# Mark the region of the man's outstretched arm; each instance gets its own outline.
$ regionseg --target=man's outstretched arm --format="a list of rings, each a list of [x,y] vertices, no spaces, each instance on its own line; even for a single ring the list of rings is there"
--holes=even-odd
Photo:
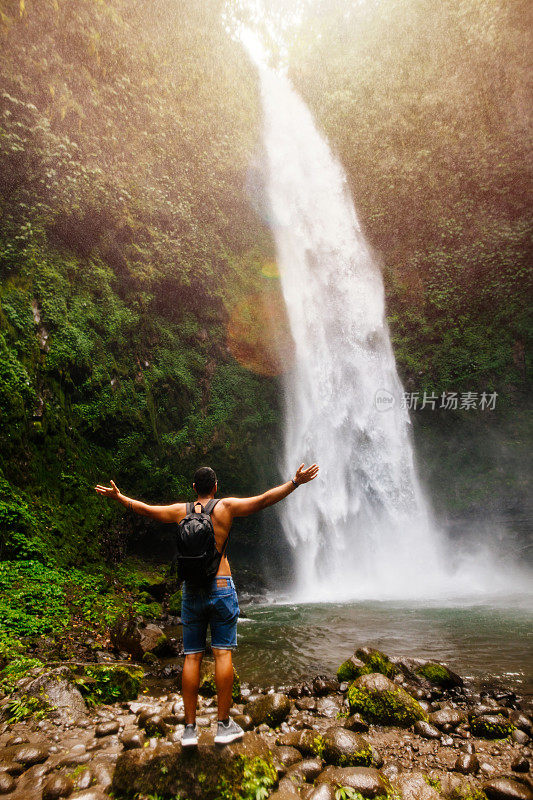
[[[130,498],[121,493],[114,482],[111,479],[111,487],[106,487],[98,484],[95,488],[98,493],[109,498],[117,501],[132,511],[139,514],[150,517],[164,523],[170,523],[175,522],[178,515],[183,509],[185,503],[178,503],[166,506],[161,506],[149,505],[141,501]]]
[[[255,497],[243,498],[224,498],[223,503],[227,506],[234,517],[246,516],[261,510],[278,502],[296,490],[297,486],[304,484],[314,479],[318,473],[319,469],[318,464],[313,464],[305,470],[303,462],[298,469],[294,478]]]

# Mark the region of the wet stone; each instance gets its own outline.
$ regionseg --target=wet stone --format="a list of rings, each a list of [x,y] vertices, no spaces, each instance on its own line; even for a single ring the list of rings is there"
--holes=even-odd
[[[72,793],[73,789],[73,781],[64,774],[56,774],[49,778],[43,787],[42,794],[42,800],[58,800],[58,798],[66,797]]]
[[[10,793],[15,789],[16,785],[16,781],[14,777],[7,772],[0,772],[0,795]]]
[[[515,758],[511,764],[511,769],[516,772],[525,773],[529,772],[530,766],[528,759],[523,756],[519,756]]]
[[[473,754],[465,753],[461,753],[456,760],[454,768],[456,772],[464,774],[475,774],[479,769],[479,762],[477,757]]]
[[[533,800],[533,791],[527,785],[506,777],[499,777],[486,782],[482,787],[489,800]]]
[[[419,720],[414,723],[413,729],[415,733],[424,738],[429,739],[436,739],[440,738],[440,732],[435,726],[430,723],[423,720]]]
[[[142,733],[138,731],[130,731],[132,732],[123,733],[119,738],[119,740],[122,744],[125,750],[128,750],[142,747],[144,743],[144,737]]]
[[[302,760],[302,754],[294,747],[282,745],[276,748],[274,752],[275,757],[285,766],[289,767]]]

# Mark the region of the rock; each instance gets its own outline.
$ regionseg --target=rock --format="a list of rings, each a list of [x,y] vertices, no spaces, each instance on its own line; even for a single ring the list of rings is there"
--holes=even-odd
[[[512,739],[517,743],[523,745],[529,741],[530,737],[523,730],[519,729],[515,729],[512,733]]]
[[[76,793],[70,796],[70,800],[109,800],[109,795],[102,790],[101,788],[97,787],[93,787]]]
[[[110,630],[112,644],[117,649],[131,654],[135,659],[140,661],[148,652],[158,656],[165,655],[169,648],[167,638],[160,627],[152,623],[142,626],[133,619],[125,620],[120,618]]]
[[[387,781],[380,771],[374,768],[368,767],[342,767],[328,766],[318,777],[316,783],[319,784],[325,783],[330,785],[347,787],[353,789],[361,794],[365,798],[373,798],[387,793]]]
[[[333,785],[324,783],[313,788],[305,800],[336,800],[336,791]]]
[[[72,793],[74,786],[72,780],[64,774],[58,773],[49,778],[43,787],[42,794],[42,800],[58,800],[58,798],[67,797]]]
[[[368,669],[368,673],[379,673],[391,678],[395,676],[398,672],[398,668],[389,658],[386,654],[381,651],[369,646],[365,646],[355,651],[355,657],[363,661]]]
[[[289,767],[302,760],[302,755],[295,747],[285,746],[281,745],[274,750],[274,754],[277,760],[281,762],[285,766]]]
[[[339,725],[341,725],[349,730],[356,732],[367,732],[369,729],[369,723],[365,721],[359,713],[355,713],[348,716],[339,720]]]
[[[123,732],[119,737],[119,741],[123,744],[124,750],[128,750],[143,747],[144,743],[144,737],[142,733],[138,731],[131,731],[127,732]]]
[[[212,697],[216,694],[215,671],[215,662],[203,659],[201,667],[199,693],[204,696],[208,697]],[[241,693],[240,678],[233,667],[233,676],[232,698],[233,702],[238,702]]]
[[[313,782],[321,772],[323,768],[323,761],[319,758],[310,758],[308,759],[304,759],[290,767],[287,773],[287,777],[291,779],[300,779],[307,782]]]
[[[118,757],[112,783],[112,793],[119,796],[124,795],[144,794],[168,796],[180,795],[191,800],[215,800],[220,797],[220,787],[225,784],[225,791],[228,797],[239,795],[246,768],[249,779],[250,771],[261,777],[262,787],[271,791],[276,780],[275,769],[268,763],[269,750],[265,741],[254,733],[246,732],[242,740],[222,747],[214,746],[211,735],[207,737],[208,744],[201,740],[193,752],[182,749],[181,745],[159,741],[153,749],[144,748],[131,750],[123,753]],[[202,782],[197,781],[199,773],[205,776]]]
[[[7,772],[0,772],[0,795],[9,793],[13,791],[16,786],[16,782],[14,778]]]
[[[245,731],[249,730],[254,727],[252,718],[247,714],[239,714],[234,717],[235,722]]]
[[[110,720],[101,723],[96,726],[94,735],[98,738],[118,733],[120,726],[118,720]]]
[[[328,729],[321,738],[321,744],[316,754],[321,756],[327,764],[339,766],[370,766],[372,759],[372,750],[370,744],[360,735],[343,727],[335,726]]]
[[[169,726],[165,723],[160,715],[156,714],[148,717],[144,722],[143,726],[146,733],[149,737],[160,734],[164,736],[169,732]],[[202,718],[198,716],[197,721],[198,727],[203,727],[202,722]]]
[[[444,688],[450,688],[464,685],[463,679],[457,674],[453,672],[447,667],[439,662],[428,661],[415,668],[414,672],[422,677],[431,684]]]
[[[279,693],[274,693],[264,696],[257,700],[247,703],[244,707],[244,713],[251,717],[254,727],[264,723],[272,727],[276,727],[289,715],[291,708],[291,703],[289,699],[286,695]]]
[[[319,715],[328,718],[336,718],[341,708],[341,702],[338,698],[330,697],[321,697],[316,704],[316,710]]]
[[[528,760],[522,755],[514,759],[511,764],[511,769],[516,772],[525,773],[529,772],[530,764]]]
[[[369,669],[365,663],[360,659],[353,655],[339,666],[337,673],[337,677],[339,681],[350,681],[359,677],[360,675],[368,673]]]
[[[423,774],[419,772],[405,773],[400,774],[395,782],[400,789],[402,800],[440,800],[441,796],[425,779]]]
[[[413,728],[415,733],[424,738],[429,739],[436,739],[440,738],[440,732],[435,726],[430,723],[423,720],[417,720],[414,724]]]
[[[312,697],[304,697],[296,700],[295,706],[299,710],[308,711],[312,711],[316,709],[317,703],[316,699]]]
[[[4,749],[3,756],[4,759],[11,759],[16,762],[27,767],[43,762],[49,757],[49,751],[47,747],[43,746],[28,744],[24,744]]]
[[[76,774],[73,778],[74,787],[76,791],[83,790],[89,788],[93,780],[93,774],[90,769],[91,768],[86,767]]]
[[[479,769],[479,762],[477,757],[473,754],[465,753],[461,753],[456,760],[454,768],[455,771],[464,774],[475,774]]]
[[[500,715],[490,716],[475,717],[469,721],[472,734],[476,736],[491,739],[500,739],[505,738],[513,732],[514,728],[513,724],[507,719]]]
[[[516,728],[521,730],[530,736],[532,731],[532,722],[530,718],[525,714],[521,711],[517,710],[511,710],[509,716],[510,720]]]
[[[314,678],[312,684],[313,694],[318,697],[324,696],[330,693],[334,693],[339,691],[339,683],[337,680],[324,676],[319,675]]]
[[[64,722],[73,721],[86,713],[86,707],[85,702],[80,692],[73,683],[72,674],[68,667],[64,666],[59,668],[45,671],[33,678],[26,678],[19,683],[20,688],[15,691],[11,698],[29,699],[28,697],[35,698],[42,702],[43,708],[53,709],[57,718]]]
[[[440,730],[444,730],[446,726],[451,726],[446,729],[451,730],[455,728],[466,720],[466,715],[458,709],[448,706],[442,708],[430,713],[428,716],[429,722]]]
[[[533,792],[528,786],[524,784],[506,777],[498,777],[490,780],[483,784],[482,788],[489,800],[533,800]]]
[[[418,702],[401,687],[380,673],[372,673],[358,677],[348,690],[348,698],[351,709],[358,712],[370,722],[385,725],[396,725],[400,727],[408,727],[419,719],[425,719],[425,715]]]

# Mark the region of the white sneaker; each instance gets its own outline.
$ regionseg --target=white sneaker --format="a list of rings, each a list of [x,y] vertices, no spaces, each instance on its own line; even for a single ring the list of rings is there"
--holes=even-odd
[[[195,724],[187,724],[183,732],[181,740],[182,747],[186,747],[197,746],[198,742],[198,732]]]
[[[241,738],[244,736],[244,730],[230,718],[228,723],[226,724],[220,721],[218,722],[217,731],[214,740],[215,743],[220,744],[228,743]]]

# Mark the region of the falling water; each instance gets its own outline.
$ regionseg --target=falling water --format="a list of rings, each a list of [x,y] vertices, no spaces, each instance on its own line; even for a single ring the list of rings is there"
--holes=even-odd
[[[267,190],[282,287],[295,348],[294,365],[286,380],[286,423],[283,474],[292,474],[300,461],[320,463],[320,475],[311,487],[301,488],[282,508],[282,524],[295,554],[296,582],[295,595],[303,599],[381,596],[412,596],[431,592],[442,583],[442,546],[418,482],[409,435],[409,416],[401,401],[402,393],[384,313],[384,292],[381,274],[363,234],[346,183],[344,172],[315,126],[312,115],[285,77],[259,64],[264,112],[264,143],[267,159]]]
[[[248,49],[259,70],[263,108],[263,142],[266,155],[266,188],[269,224],[274,232],[282,289],[295,348],[294,363],[285,380],[285,441],[282,472],[290,476],[301,461],[320,464],[320,475],[311,485],[300,488],[280,506],[283,527],[294,554],[295,580],[291,597],[304,601],[341,600],[364,598],[408,598],[518,591],[516,567],[507,572],[489,547],[480,547],[458,557],[437,527],[419,483],[410,436],[410,416],[402,403],[403,389],[398,376],[385,317],[384,290],[380,270],[361,229],[342,167],[315,126],[311,113],[284,75],[267,68],[264,58],[257,56],[257,43]],[[521,585],[531,586],[527,575]]]

